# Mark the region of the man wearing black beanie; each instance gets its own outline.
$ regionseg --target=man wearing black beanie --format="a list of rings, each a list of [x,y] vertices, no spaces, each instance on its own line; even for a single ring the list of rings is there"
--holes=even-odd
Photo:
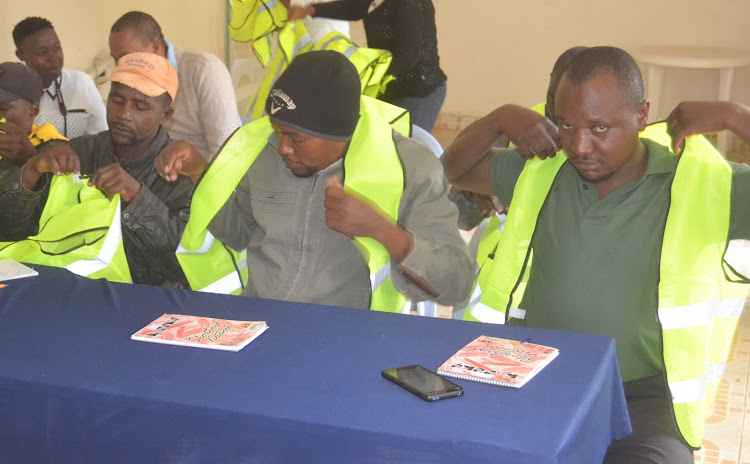
[[[189,176],[198,184],[194,193],[190,220],[177,255],[190,256],[183,266],[194,289],[227,292],[235,289],[223,285],[231,279],[207,257],[202,263],[200,254],[226,253],[224,246],[237,251],[247,250],[247,276],[242,278],[242,295],[275,299],[396,312],[408,307],[403,297],[416,301],[430,299],[448,305],[467,299],[472,279],[472,268],[465,244],[457,231],[457,209],[447,198],[448,187],[439,161],[426,147],[396,132],[389,124],[404,110],[360,95],[360,82],[355,68],[343,55],[333,51],[314,51],[297,56],[273,86],[266,104],[267,116],[240,128],[227,142],[206,171],[206,161],[179,153],[157,162],[157,168],[166,180],[175,180],[179,174]],[[211,243],[212,236],[222,242],[220,248]]]

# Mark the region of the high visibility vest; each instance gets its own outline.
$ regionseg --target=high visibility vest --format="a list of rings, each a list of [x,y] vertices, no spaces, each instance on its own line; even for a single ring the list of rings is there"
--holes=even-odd
[[[392,53],[386,50],[362,47],[357,46],[348,36],[336,31],[331,31],[315,44],[314,50],[333,50],[344,54],[355,66],[359,74],[362,87],[361,93],[374,98],[383,93],[387,84],[396,78],[386,74],[392,60]]]
[[[51,183],[48,199],[40,217],[38,233],[21,241],[0,243],[0,258],[8,257],[30,263],[65,268],[81,276],[92,278],[104,278],[111,281],[128,283],[132,282],[123,246],[120,213],[120,199],[118,194],[110,201],[95,187],[90,187],[84,182],[75,182],[72,175],[66,176],[54,176]]]
[[[314,46],[313,40],[302,21],[289,22],[278,32],[278,51],[273,56],[262,81],[255,94],[246,107],[243,117],[248,117],[254,120],[264,116],[266,102],[273,85],[281,74],[298,54],[310,51]]]
[[[301,21],[289,22],[279,31],[278,42],[280,53],[275,54],[260,86],[246,108],[243,117],[253,119],[258,119],[265,115],[265,109],[266,101],[273,85],[292,60],[297,55],[313,50],[330,50],[337,51],[345,55],[355,66],[359,75],[361,84],[361,94],[375,98],[383,92],[387,83],[394,79],[392,75],[385,75],[392,60],[392,55],[390,51],[361,47],[354,44],[348,36],[336,31],[330,32],[314,44],[304,25]]]
[[[264,117],[240,128],[227,142],[204,175],[193,195],[190,217],[177,252],[177,257],[193,290],[239,294],[248,277],[245,263],[240,263],[244,253],[230,248],[216,240],[207,229],[210,222],[226,201],[267,143],[272,127],[268,118]],[[411,124],[403,109],[362,95],[359,121],[344,160],[344,189],[370,199],[382,209],[394,223],[398,220],[398,210],[404,186],[403,171],[392,137],[392,130],[408,131]],[[372,294],[370,308],[383,311],[402,311],[406,302],[405,297],[395,289],[390,277],[390,255],[380,243],[368,237],[355,237],[355,242],[362,252],[369,268]],[[379,173],[375,180],[372,175],[373,171]]]
[[[489,277],[489,266],[483,266],[487,260],[502,259],[497,253],[497,248],[500,241],[500,237],[507,216],[495,214],[490,218],[479,243],[475,260],[476,275],[473,289],[464,316],[464,320],[479,321],[477,317],[472,316],[473,312],[482,312],[484,322],[505,323],[505,316],[482,306],[483,304],[481,300],[482,288],[486,287]],[[542,102],[531,108],[535,112],[545,116],[546,103]],[[528,277],[528,271],[518,284],[518,291],[521,295],[525,289]],[[511,307],[509,317],[523,318],[523,310]]]
[[[746,279],[731,281],[727,278],[723,261],[729,231],[732,170],[720,154],[701,135],[687,138],[685,148],[679,158],[672,183],[669,209],[663,233],[659,270],[657,319],[661,327],[662,349],[666,380],[671,394],[674,413],[679,431],[687,444],[696,449],[701,445],[704,429],[704,420],[710,409],[729,351],[732,338],[747,295]],[[500,259],[485,262],[489,272],[486,284],[482,289],[481,304],[472,314],[477,320],[491,322],[509,317],[523,297],[517,286],[525,269],[533,265],[528,255],[539,213],[559,171],[567,159],[561,151],[556,157],[545,160],[533,159],[527,162],[517,183],[513,200],[496,254]],[[666,122],[647,126],[641,136],[669,147],[672,142],[666,131]],[[701,211],[701,221],[695,221],[695,211]]]
[[[229,34],[232,40],[239,42],[252,42],[253,50],[260,62],[264,67],[269,63],[271,51],[271,33],[282,28],[287,21],[287,10],[280,0],[230,0],[231,16],[228,26]]]

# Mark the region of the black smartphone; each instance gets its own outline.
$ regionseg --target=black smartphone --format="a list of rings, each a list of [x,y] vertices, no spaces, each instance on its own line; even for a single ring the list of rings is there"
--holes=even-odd
[[[438,400],[462,396],[464,392],[462,387],[419,365],[410,365],[383,370],[381,373],[383,377],[398,385],[426,401],[432,402]]]

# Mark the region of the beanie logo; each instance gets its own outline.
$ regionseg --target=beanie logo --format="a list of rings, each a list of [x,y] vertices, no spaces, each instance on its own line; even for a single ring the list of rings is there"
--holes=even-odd
[[[271,114],[274,114],[280,110],[281,110],[285,105],[287,109],[292,110],[296,108],[296,105],[292,99],[285,93],[279,89],[273,89],[271,93],[272,100],[271,103]],[[277,104],[277,98],[274,97],[278,97],[284,104]]]

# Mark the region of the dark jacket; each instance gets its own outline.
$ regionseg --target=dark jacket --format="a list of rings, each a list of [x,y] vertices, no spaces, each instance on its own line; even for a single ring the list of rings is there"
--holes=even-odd
[[[189,179],[181,177],[175,182],[167,182],[159,176],[154,168],[154,160],[171,140],[166,132],[161,128],[152,145],[141,158],[132,162],[121,161],[116,157],[109,132],[105,131],[95,135],[74,138],[69,142],[71,147],[79,156],[82,175],[90,175],[103,166],[118,163],[130,175],[142,184],[141,193],[130,203],[122,202],[121,217],[124,248],[134,283],[188,288],[187,281],[176,259],[175,252],[189,216],[189,207],[193,189]],[[25,190],[21,183],[21,168],[11,168],[0,173],[0,206],[12,205],[11,209],[0,212],[0,225],[18,238],[19,234],[24,237],[37,233],[39,219],[48,195],[51,175],[43,175],[33,190]]]

